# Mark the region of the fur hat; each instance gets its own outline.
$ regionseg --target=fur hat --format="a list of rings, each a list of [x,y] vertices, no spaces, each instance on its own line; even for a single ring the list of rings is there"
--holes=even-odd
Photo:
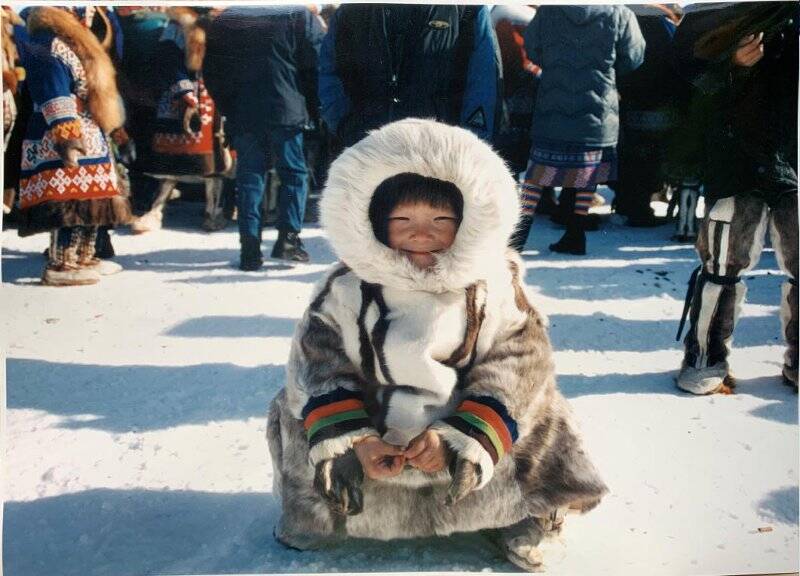
[[[519,216],[519,203],[516,182],[501,158],[484,142],[467,130],[429,120],[406,119],[383,126],[343,152],[331,165],[321,204],[321,221],[339,258],[365,281],[407,290],[423,290],[437,293],[461,290],[478,280],[492,277],[507,268],[505,255],[508,241]],[[369,215],[370,203],[377,187],[390,177],[409,172],[453,183],[463,196],[463,218],[452,247],[438,256],[436,265],[427,271],[419,269],[400,253],[389,248],[376,237]]]

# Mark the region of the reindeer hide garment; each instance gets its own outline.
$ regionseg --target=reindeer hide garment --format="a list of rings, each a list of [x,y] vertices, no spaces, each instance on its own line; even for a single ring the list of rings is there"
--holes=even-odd
[[[598,503],[607,489],[583,450],[574,417],[556,385],[552,352],[543,318],[529,303],[523,282],[524,263],[506,247],[520,212],[515,181],[501,159],[483,142],[467,130],[426,120],[408,119],[382,127],[342,153],[332,165],[321,205],[322,222],[339,259],[313,293],[311,304],[297,326],[288,363],[286,385],[271,404],[267,433],[274,471],[274,487],[284,510],[277,533],[290,542],[348,536],[385,539],[418,537],[507,526],[532,516],[545,516],[559,508],[572,507],[586,512]],[[331,510],[313,485],[316,464],[349,452],[356,440],[391,429],[391,413],[429,417],[413,423],[436,431],[454,454],[480,467],[478,488],[451,507],[444,504],[450,478],[447,469],[431,475],[409,467],[396,477],[379,481],[366,479],[363,485],[363,513],[344,517]],[[374,192],[385,179],[408,172],[453,183],[463,196],[463,217],[452,247],[439,255],[433,268],[420,269],[376,238],[368,212]],[[420,395],[428,401],[420,407]]]

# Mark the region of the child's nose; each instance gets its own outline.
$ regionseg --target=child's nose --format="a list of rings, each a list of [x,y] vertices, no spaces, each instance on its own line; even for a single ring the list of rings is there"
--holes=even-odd
[[[424,223],[419,223],[414,226],[412,234],[416,237],[431,237],[433,234],[433,228],[430,224]]]

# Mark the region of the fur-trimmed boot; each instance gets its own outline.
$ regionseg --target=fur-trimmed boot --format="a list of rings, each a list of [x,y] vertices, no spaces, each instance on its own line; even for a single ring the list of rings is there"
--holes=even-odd
[[[78,249],[78,262],[80,266],[94,270],[101,276],[107,276],[119,273],[123,269],[121,265],[110,260],[106,260],[96,257],[96,247],[101,236],[101,232],[96,226],[87,230],[82,234]],[[109,235],[106,230],[105,235]]]
[[[150,211],[134,220],[131,224],[131,229],[135,234],[139,234],[162,229],[163,213],[163,209],[154,209]]]
[[[500,530],[500,544],[507,559],[518,567],[530,572],[541,572],[544,567],[544,557],[543,548],[550,548],[549,543],[561,533],[567,509],[558,509],[545,518],[529,517],[513,525]]]
[[[100,275],[97,271],[85,266],[80,265],[78,259],[78,251],[83,235],[82,231],[77,228],[51,232],[51,242],[48,260],[42,278],[42,284],[50,286],[72,286],[96,284],[100,279]],[[70,234],[69,242],[66,246],[58,240],[59,234]]]

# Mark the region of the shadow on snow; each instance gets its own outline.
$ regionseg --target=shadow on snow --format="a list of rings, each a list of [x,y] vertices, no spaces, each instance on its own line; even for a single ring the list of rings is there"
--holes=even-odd
[[[515,569],[499,557],[488,539],[478,533],[439,538],[386,542],[354,540],[324,550],[302,552],[286,549],[274,540],[272,532],[279,515],[279,504],[267,493],[215,493],[183,491],[118,490],[98,489],[24,502],[6,502],[4,522],[4,569],[7,576],[48,576],[55,573],[68,576],[164,574],[254,572],[275,573],[279,572],[308,573],[327,571],[479,571],[484,568],[506,571]]]
[[[12,409],[28,409],[41,410],[67,418],[61,427],[76,429],[86,428],[121,432],[163,429],[179,425],[200,424],[220,420],[242,420],[253,417],[266,418],[268,403],[284,384],[284,367],[274,365],[243,367],[231,364],[204,364],[176,367],[139,365],[113,366],[62,363],[8,358],[7,363],[7,408]],[[73,417],[86,414],[95,415],[94,419],[86,420]]]

